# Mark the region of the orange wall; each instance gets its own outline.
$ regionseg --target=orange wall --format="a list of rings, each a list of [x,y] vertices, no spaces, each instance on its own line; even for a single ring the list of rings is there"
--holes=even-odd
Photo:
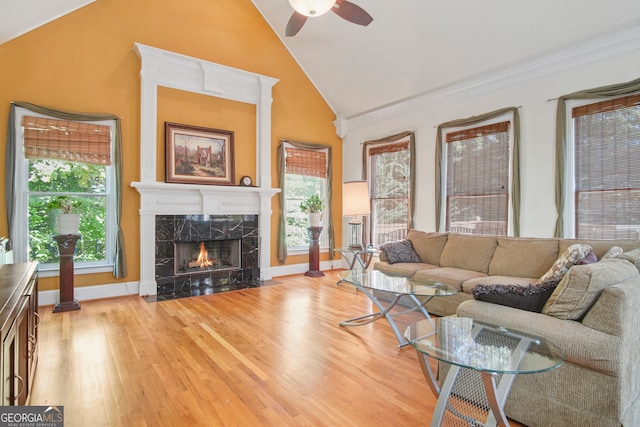
[[[273,89],[272,124],[272,187],[277,187],[276,150],[281,138],[332,145],[334,156],[334,224],[342,223],[339,213],[342,154],[341,140],[337,137],[332,122],[336,117],[318,92],[249,0],[192,0],[188,2],[149,0],[99,0],[94,3],[0,46],[0,158],[0,163],[4,165],[6,125],[10,102],[16,100],[81,112],[107,112],[123,117],[123,225],[129,276],[118,281],[109,274],[81,275],[75,278],[76,287],[139,280],[139,195],[128,183],[139,180],[140,84],[139,76],[140,61],[132,49],[135,42],[280,79]],[[166,89],[160,89],[158,100],[158,180],[164,180],[164,120],[235,131],[236,179],[245,174],[255,177],[255,106]],[[3,174],[0,178],[0,235],[8,235],[5,205],[5,178]],[[278,265],[275,241],[279,211],[277,196],[273,201],[271,265]],[[58,289],[58,278],[41,279],[41,290]],[[288,264],[308,262],[306,255],[289,258]],[[336,241],[341,241],[340,227],[336,227]]]
[[[256,105],[234,101],[167,88],[161,86],[158,91],[158,102],[157,134],[162,139],[157,146],[157,157],[159,163],[156,178],[159,182],[165,180],[165,167],[163,162],[165,158],[166,149],[164,122],[172,122],[225,130],[234,130],[234,144],[235,182],[238,183],[241,176],[249,175],[256,180]]]

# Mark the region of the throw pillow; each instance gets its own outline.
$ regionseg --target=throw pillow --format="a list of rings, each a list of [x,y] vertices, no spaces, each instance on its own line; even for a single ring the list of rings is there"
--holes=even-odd
[[[640,271],[640,249],[635,249],[628,252],[625,252],[619,255],[618,255],[617,259],[621,259],[626,260],[630,262]]]
[[[585,258],[591,250],[591,246],[582,244],[573,244],[567,248],[563,254],[557,259],[551,267],[535,284],[538,285],[546,283],[558,283],[575,263],[580,260]]]
[[[623,249],[617,246],[613,246],[615,247],[611,247],[603,256],[602,259],[606,259],[615,258],[619,256],[619,255],[623,253]]]
[[[608,287],[638,276],[638,270],[627,261],[616,259],[606,259],[596,263],[571,268],[558,285],[542,309],[542,313],[565,320],[581,320],[598,298],[604,289]]]
[[[389,264],[404,262],[416,263],[421,261],[420,259],[414,250],[410,241],[405,240],[387,243],[381,246],[380,249],[384,254]]]
[[[538,285],[518,286],[520,285],[477,285],[472,290],[472,294],[475,300],[488,302],[534,312],[540,312],[558,284],[552,282]]]
[[[598,261],[598,259],[594,251],[592,250],[591,250],[588,255],[584,258],[576,262],[575,265],[584,265],[594,263]]]

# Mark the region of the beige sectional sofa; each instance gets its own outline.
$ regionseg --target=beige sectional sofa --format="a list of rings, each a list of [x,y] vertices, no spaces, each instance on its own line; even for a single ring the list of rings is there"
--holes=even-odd
[[[435,280],[449,284],[459,291],[455,296],[434,298],[426,305],[430,312],[439,315],[457,315],[495,324],[547,338],[564,350],[567,360],[559,369],[544,373],[517,376],[505,407],[507,416],[528,426],[640,426],[640,278],[638,258],[630,256],[571,267],[540,313],[474,300],[471,291],[478,284],[528,285],[536,282],[568,247],[575,243],[589,244],[599,260],[613,245],[637,256],[640,241],[582,241],[548,238],[521,238],[433,233],[411,230],[407,236],[421,262],[389,264],[383,255],[373,268],[387,272],[414,277],[415,281]]]

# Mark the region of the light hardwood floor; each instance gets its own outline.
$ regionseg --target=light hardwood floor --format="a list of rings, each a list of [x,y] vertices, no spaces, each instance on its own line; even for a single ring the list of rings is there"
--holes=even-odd
[[[337,272],[330,272],[323,278],[309,278],[302,275],[276,279],[281,283],[260,288],[148,304],[137,296],[82,302],[80,311],[53,314],[50,307],[41,307],[39,360],[30,405],[64,405],[65,426],[422,426],[429,424],[435,402],[418,365],[416,353],[411,347],[400,350],[389,325],[384,321],[354,328],[339,327],[338,321],[371,311],[371,304],[366,297],[346,284],[336,286]],[[402,327],[420,318],[413,314],[398,322]]]

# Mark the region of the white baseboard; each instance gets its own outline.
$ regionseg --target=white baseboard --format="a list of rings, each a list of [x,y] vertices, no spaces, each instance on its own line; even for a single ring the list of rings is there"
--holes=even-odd
[[[78,301],[82,301],[131,295],[139,295],[141,287],[139,282],[130,282],[90,286],[78,287],[74,288],[74,296]],[[298,274],[302,274],[309,270],[309,266],[306,262],[305,264],[299,264],[270,267],[270,273],[274,276],[284,276]],[[47,290],[38,292],[39,300],[39,305],[53,305],[59,301],[59,290]],[[336,268],[344,268],[343,263],[339,260],[333,260],[331,261],[325,261],[320,263],[320,270],[327,271]],[[155,294],[155,292],[145,292],[145,294]]]
[[[74,288],[74,296],[78,301],[117,297],[129,295],[139,295],[139,282],[127,282],[123,283],[78,287]],[[38,292],[39,305],[53,305],[59,301],[59,290],[47,290]]]
[[[298,264],[278,266],[272,266],[270,270],[273,277],[282,276],[292,275],[297,274],[302,274],[308,271],[309,267],[308,262],[303,264]],[[331,270],[337,268],[343,268],[342,264],[340,260],[321,261],[319,266],[321,271],[326,271]]]

